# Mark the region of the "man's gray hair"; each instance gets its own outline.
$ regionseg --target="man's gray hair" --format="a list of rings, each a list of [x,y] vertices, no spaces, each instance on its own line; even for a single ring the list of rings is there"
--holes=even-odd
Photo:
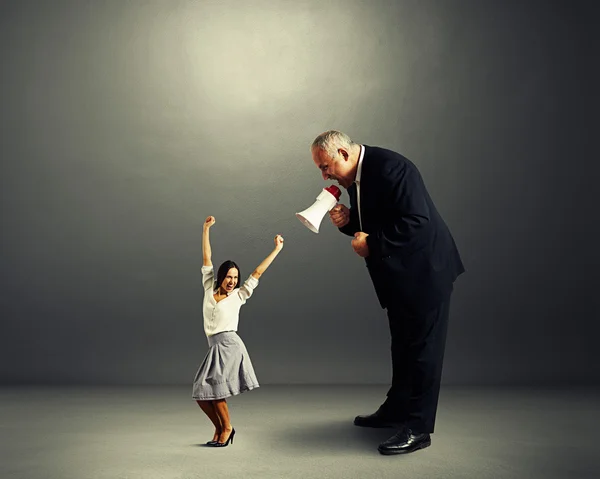
[[[334,130],[329,130],[316,137],[311,146],[311,152],[316,148],[323,150],[332,158],[336,158],[338,154],[337,151],[339,148],[343,148],[348,151],[354,144],[350,137],[342,132]]]

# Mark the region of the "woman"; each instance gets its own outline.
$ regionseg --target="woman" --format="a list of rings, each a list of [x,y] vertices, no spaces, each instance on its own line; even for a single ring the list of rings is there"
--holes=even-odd
[[[205,295],[203,304],[204,330],[208,340],[209,350],[195,377],[193,388],[193,397],[204,412],[215,426],[213,440],[206,443],[211,446],[223,447],[233,443],[235,431],[231,425],[226,398],[259,387],[257,379],[245,345],[237,334],[240,308],[252,294],[258,284],[258,280],[283,248],[283,239],[279,234],[275,238],[275,248],[259,265],[241,287],[237,288],[240,275],[239,267],[232,261],[226,261],[219,267],[216,282],[211,258],[212,254],[209,239],[209,231],[216,219],[210,215],[205,221],[203,228],[203,263],[202,272]]]

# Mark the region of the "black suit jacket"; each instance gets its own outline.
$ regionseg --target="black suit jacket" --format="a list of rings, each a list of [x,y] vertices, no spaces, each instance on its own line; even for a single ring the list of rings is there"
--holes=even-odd
[[[383,309],[393,302],[399,302],[405,307],[416,312],[426,312],[450,296],[455,279],[465,270],[450,231],[433,204],[418,170],[412,162],[398,153],[386,149],[364,145],[365,150],[360,179],[360,201],[362,224],[362,231],[368,234],[367,241],[369,252],[366,263],[380,303]],[[355,183],[348,190],[350,198],[350,223],[339,230],[351,237],[360,230]]]

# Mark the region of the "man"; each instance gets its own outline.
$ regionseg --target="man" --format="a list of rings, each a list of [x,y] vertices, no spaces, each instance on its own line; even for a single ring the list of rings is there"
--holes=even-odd
[[[335,180],[348,191],[351,206],[338,205],[329,213],[332,221],[345,235],[354,236],[352,246],[356,254],[364,258],[381,306],[387,310],[391,335],[392,369],[392,384],[385,401],[374,414],[355,417],[354,425],[366,427],[397,427],[399,432],[378,446],[379,452],[386,455],[407,453],[429,446],[434,427],[441,377],[450,299],[454,280],[465,270],[451,234],[435,207],[415,165],[402,155],[386,149],[354,143],[347,135],[338,131],[329,131],[317,136],[311,147],[313,161],[321,171],[324,180]]]

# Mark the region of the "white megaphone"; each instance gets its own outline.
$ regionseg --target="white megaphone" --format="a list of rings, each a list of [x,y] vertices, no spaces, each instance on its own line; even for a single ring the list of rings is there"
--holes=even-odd
[[[323,189],[316,199],[312,206],[299,213],[296,213],[296,217],[310,230],[315,233],[319,233],[319,226],[323,218],[337,203],[341,195],[340,189],[336,185],[332,185]]]

